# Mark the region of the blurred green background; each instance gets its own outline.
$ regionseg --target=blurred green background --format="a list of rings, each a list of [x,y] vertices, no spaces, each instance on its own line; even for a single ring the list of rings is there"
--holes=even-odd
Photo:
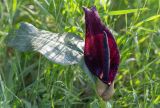
[[[0,107],[3,108],[160,108],[160,0],[0,0]],[[73,66],[62,66],[51,62],[40,54],[35,52],[20,52],[14,49],[7,47],[5,43],[5,39],[9,31],[10,30],[19,26],[20,22],[30,22],[38,28],[54,32],[72,32],[80,36],[84,39],[85,33],[84,14],[82,6],[90,7],[94,5],[96,6],[102,20],[109,29],[113,32],[119,47],[121,55],[121,61],[118,74],[115,81],[115,94],[112,99],[107,102],[102,101],[96,94],[88,77],[77,65]]]

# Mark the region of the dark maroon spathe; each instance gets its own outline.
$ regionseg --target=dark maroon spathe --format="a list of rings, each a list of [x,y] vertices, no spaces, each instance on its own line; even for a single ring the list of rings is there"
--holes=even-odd
[[[100,80],[109,85],[112,83],[115,77],[118,70],[119,63],[120,61],[120,57],[118,48],[114,38],[110,31],[109,32],[108,28],[103,25],[101,21],[97,11],[95,7],[93,7],[90,9],[84,7],[85,14],[86,32],[85,40],[84,55],[84,59],[86,64],[88,68],[91,72],[92,73],[97,76]]]

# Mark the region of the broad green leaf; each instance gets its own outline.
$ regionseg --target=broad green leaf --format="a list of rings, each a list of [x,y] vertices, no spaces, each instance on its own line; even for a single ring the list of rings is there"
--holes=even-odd
[[[145,11],[149,9],[147,8],[140,8],[138,9],[129,9],[125,10],[111,11],[107,13],[110,15],[120,15],[132,13],[135,13],[139,11]]]
[[[78,36],[74,34],[70,33],[62,33],[64,34],[58,33],[53,33],[48,31],[42,30],[37,29],[36,27],[31,24],[27,23],[21,23],[21,24],[18,30],[15,30],[9,34],[7,41],[7,45],[11,47],[13,47],[21,51],[26,51],[31,50],[37,51],[39,52],[50,60],[57,63],[65,65],[69,65],[78,63],[83,55],[83,49],[84,41]]]

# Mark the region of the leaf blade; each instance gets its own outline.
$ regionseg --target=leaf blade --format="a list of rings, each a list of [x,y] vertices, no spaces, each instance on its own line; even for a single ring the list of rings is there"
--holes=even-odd
[[[135,13],[139,11],[145,11],[150,9],[147,8],[142,8],[138,9],[133,9],[121,10],[115,11],[111,11],[107,14],[112,15],[122,15],[131,13]]]
[[[65,65],[78,64],[83,55],[83,49],[84,41],[76,35],[71,33],[62,33],[64,34],[58,33],[53,33],[48,31],[37,29],[36,27],[31,24],[27,23],[21,23],[20,28],[12,33],[9,34],[9,37],[7,41],[8,46],[13,47],[21,51],[30,51],[28,50],[34,51],[32,50],[39,52],[43,55],[50,60],[59,64]]]

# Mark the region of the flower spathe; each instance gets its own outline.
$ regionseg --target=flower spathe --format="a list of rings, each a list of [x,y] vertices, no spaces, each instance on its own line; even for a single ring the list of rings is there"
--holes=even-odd
[[[102,81],[108,85],[111,85],[115,77],[118,70],[120,59],[119,51],[115,40],[112,34],[107,27],[105,27],[103,23],[101,21],[97,11],[95,7],[93,7],[90,9],[84,7],[85,17],[86,31],[85,38],[84,57],[85,63],[90,71],[92,73],[95,75]]]

